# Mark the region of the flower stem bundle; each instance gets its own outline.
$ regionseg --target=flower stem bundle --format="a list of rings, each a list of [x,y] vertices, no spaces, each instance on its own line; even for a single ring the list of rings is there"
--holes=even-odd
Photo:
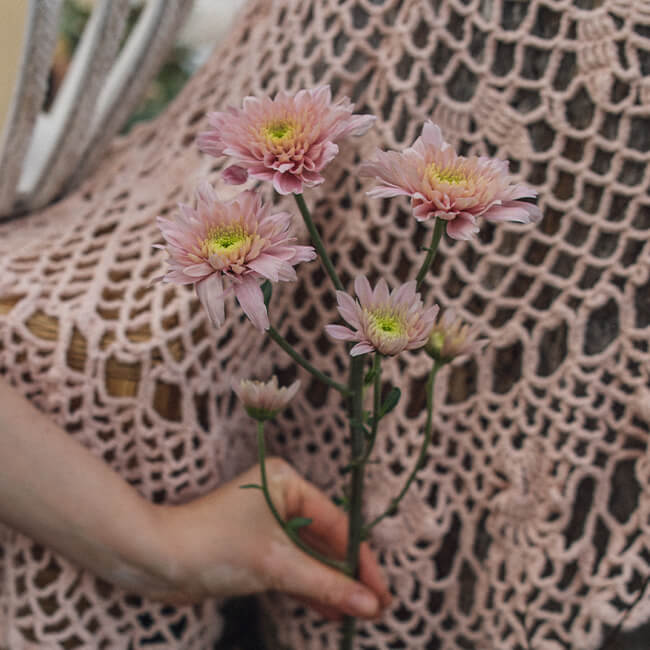
[[[275,519],[296,546],[324,563],[358,579],[359,548],[385,518],[394,514],[425,462],[433,432],[434,385],[440,369],[458,357],[478,353],[485,342],[449,308],[439,319],[439,305],[425,304],[419,291],[430,277],[432,265],[444,233],[454,239],[469,239],[479,231],[479,220],[537,222],[542,213],[532,201],[535,191],[509,177],[507,162],[483,157],[457,155],[434,123],[425,122],[421,136],[404,152],[376,152],[374,159],[361,164],[357,175],[374,178],[378,184],[367,193],[374,198],[409,197],[415,220],[432,224],[430,244],[415,278],[391,289],[383,277],[373,284],[362,273],[355,278],[353,295],[344,285],[321,238],[317,224],[303,195],[303,190],[324,183],[322,172],[340,150],[337,142],[349,136],[361,136],[375,123],[374,115],[356,115],[347,97],[333,103],[329,86],[289,95],[281,92],[274,99],[246,97],[242,108],[209,114],[209,130],[199,135],[199,148],[210,156],[229,158],[231,163],[222,176],[226,182],[239,185],[250,178],[270,182],[280,195],[292,194],[311,238],[311,246],[297,245],[290,229],[291,214],[271,211],[254,191],[244,192],[229,202],[220,201],[208,183],[199,187],[194,206],[182,205],[174,218],[158,218],[171,268],[160,280],[193,285],[213,325],[220,326],[225,322],[225,298],[232,293],[254,326],[265,333],[299,365],[321,383],[335,389],[347,404],[350,438],[346,503],[349,521],[346,557],[330,558],[310,547],[299,533],[312,523],[306,519],[284,521],[274,504],[266,482],[264,424],[284,409],[299,389],[299,382],[280,388],[275,377],[267,382],[244,380],[233,386],[249,415],[258,421],[257,439],[262,483],[243,487],[261,490]],[[381,432],[381,422],[400,401],[401,388],[394,386],[383,391],[382,361],[407,352],[428,354],[430,367],[426,384],[426,420],[419,453],[401,489],[370,522],[363,520],[365,470]],[[303,357],[270,323],[271,284],[296,280],[296,265],[318,257],[333,286],[342,323],[326,324],[327,335],[348,345],[349,365],[346,378],[331,377]],[[346,617],[342,629],[340,650],[354,648],[355,619]],[[365,411],[365,390],[372,390],[371,410]]]

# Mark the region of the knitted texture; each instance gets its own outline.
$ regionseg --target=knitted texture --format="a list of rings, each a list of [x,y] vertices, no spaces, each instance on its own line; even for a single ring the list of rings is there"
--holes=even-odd
[[[282,352],[268,346],[231,304],[226,326],[214,331],[190,289],[149,283],[164,270],[164,255],[150,246],[159,239],[154,217],[189,199],[200,178],[218,179],[220,167],[194,145],[207,111],[240,105],[243,97],[327,84],[379,118],[367,137],[343,144],[324,185],[306,195],[346,285],[361,271],[374,283],[379,273],[393,285],[415,276],[431,227],[414,222],[406,199],[369,200],[354,168],[377,147],[399,149],[410,145],[430,117],[459,152],[511,158],[514,176],[538,189],[545,218],[538,226],[484,224],[479,237],[467,242],[444,240],[423,290],[429,300],[454,309],[492,341],[485,351],[440,372],[435,395],[433,444],[424,467],[399,510],[374,529],[373,539],[397,597],[380,623],[360,625],[360,648],[520,650],[597,649],[610,626],[634,627],[650,617],[650,589],[633,608],[649,572],[650,459],[649,434],[650,218],[650,4],[645,0],[430,0],[259,0],[252,2],[226,42],[162,118],[118,142],[93,178],[59,205],[0,228],[0,367],[23,393],[152,500],[178,502],[205,492],[253,462],[252,428],[230,399],[230,376],[251,373],[261,378],[275,364],[284,383],[299,375],[304,387],[285,416],[270,430],[270,446],[331,495],[342,494],[347,456],[344,408],[338,394],[292,368]],[[122,647],[156,637],[164,648],[209,649],[219,630],[213,604],[175,609],[145,602],[110,587],[13,531],[2,538],[0,627],[11,650],[34,647]],[[404,398],[383,422],[366,490],[367,517],[380,513],[399,489],[415,459],[426,415],[423,389],[429,362],[423,354],[408,353],[385,363],[384,378],[404,388]],[[339,375],[345,350],[324,335],[323,325],[337,321],[336,304],[325,275],[313,264],[298,268],[299,282],[276,288],[270,319],[317,366]],[[336,648],[339,631],[287,598],[272,598],[265,603],[282,642],[298,649]]]

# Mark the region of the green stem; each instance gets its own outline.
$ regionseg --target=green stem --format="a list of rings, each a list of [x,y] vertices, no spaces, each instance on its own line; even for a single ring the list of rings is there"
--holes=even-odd
[[[393,513],[397,510],[399,504],[415,478],[417,473],[423,466],[427,451],[432,435],[433,391],[436,375],[438,371],[443,364],[436,361],[429,375],[426,387],[427,417],[424,437],[417,460],[402,489],[396,498],[392,500],[390,506],[380,515],[364,527],[363,532],[364,539],[368,535],[369,531],[387,516]]]
[[[339,383],[316,368],[294,349],[288,342],[276,329],[271,326],[267,331],[269,337],[281,347],[296,363],[304,368],[314,376],[324,383],[334,388],[345,396],[350,394],[349,389],[344,385]]]
[[[353,463],[351,470],[349,498],[349,528],[346,561],[351,577],[358,578],[358,563],[359,549],[362,539],[363,526],[362,515],[362,496],[365,465],[361,463]],[[352,358],[350,369],[349,388],[351,395],[350,411],[351,433],[351,455],[353,459],[361,457],[364,449],[363,410],[363,375],[365,354]],[[340,650],[352,650],[355,633],[356,618],[349,616],[345,616],[343,624]]]
[[[293,543],[303,551],[312,557],[321,562],[340,571],[347,573],[349,568],[346,563],[334,560],[323,555],[313,549],[303,542],[296,530],[289,528],[286,523],[277,510],[274,504],[269,491],[266,473],[265,460],[266,455],[264,434],[264,422],[258,422],[258,430],[257,434],[258,442],[258,452],[263,493],[268,506],[275,519]]]
[[[416,289],[419,289],[434,260],[439,244],[441,238],[445,228],[446,221],[437,217],[430,244],[427,255],[416,277]]]
[[[294,194],[295,200],[299,208],[306,226],[309,232],[311,240],[320,257],[325,269],[331,280],[337,290],[344,291],[344,288],[328,255],[319,234],[313,221],[309,210],[305,202],[302,194]]]
[[[377,352],[374,357],[373,366],[374,379],[373,394],[373,418],[370,436],[367,442],[365,453],[358,463],[366,464],[370,457],[375,443],[378,427],[379,415],[381,404],[381,355]]]

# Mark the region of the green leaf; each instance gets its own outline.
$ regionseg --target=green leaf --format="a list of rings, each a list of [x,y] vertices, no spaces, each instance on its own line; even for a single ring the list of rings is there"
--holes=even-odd
[[[383,417],[392,411],[397,405],[401,397],[401,390],[396,387],[392,387],[382,404],[380,408],[379,414],[379,418]]]
[[[263,490],[262,486],[258,484],[246,484],[239,486],[241,490],[242,489],[256,489]]]
[[[295,517],[290,520],[286,523],[286,528],[290,530],[296,531],[311,524],[313,520],[310,518],[299,517]]]
[[[269,303],[272,296],[272,292],[273,290],[271,282],[267,279],[261,286],[262,291],[264,299],[264,303],[268,310]]]

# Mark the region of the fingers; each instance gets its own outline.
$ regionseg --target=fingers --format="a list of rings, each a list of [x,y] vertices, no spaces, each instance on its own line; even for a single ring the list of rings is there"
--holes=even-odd
[[[311,518],[312,522],[304,531],[304,537],[317,549],[341,559],[345,557],[348,534],[348,519],[345,513],[331,502],[331,500],[311,484],[297,477],[287,495],[287,505],[290,518],[297,516]],[[359,576],[361,581],[377,595],[383,608],[391,602],[391,595],[376,558],[367,543],[363,543],[360,550]]]
[[[373,592],[358,582],[351,579],[342,573],[323,564],[303,553],[293,546],[282,546],[275,549],[265,560],[266,566],[265,570],[274,576],[272,587],[303,599],[316,602],[326,615],[333,615],[337,612],[368,619],[374,619],[380,612],[380,601]]]
[[[360,581],[373,591],[379,598],[382,608],[388,607],[392,601],[392,597],[388,586],[380,566],[374,553],[370,548],[368,544],[364,542],[361,546],[360,550],[359,565],[359,575]]]
[[[346,553],[348,524],[346,514],[335,505],[332,501],[313,485],[296,476],[296,480],[292,481],[287,490],[287,501],[288,517],[298,516],[311,518],[312,522],[307,529],[309,537],[319,539],[337,558],[342,559]]]
[[[296,599],[308,606],[324,618],[331,621],[337,622],[342,620],[342,616],[341,612],[334,608],[323,605],[311,599],[301,598]]]

